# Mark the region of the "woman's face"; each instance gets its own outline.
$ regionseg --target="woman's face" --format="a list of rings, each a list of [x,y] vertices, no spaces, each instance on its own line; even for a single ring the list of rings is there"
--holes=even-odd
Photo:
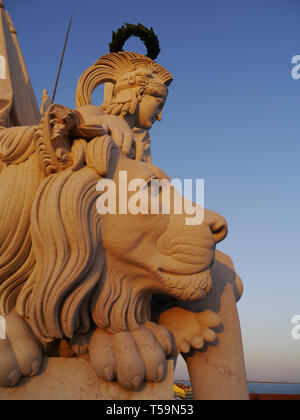
[[[161,119],[162,110],[164,105],[164,99],[162,98],[146,95],[144,95],[137,109],[136,122],[136,127],[143,129],[150,130],[153,124],[156,120],[160,121]]]

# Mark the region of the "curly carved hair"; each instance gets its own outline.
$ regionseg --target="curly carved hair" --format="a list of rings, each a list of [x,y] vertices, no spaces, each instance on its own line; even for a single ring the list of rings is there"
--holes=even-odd
[[[143,96],[147,95],[156,97],[161,98],[165,102],[167,96],[167,92],[164,86],[157,83],[152,83],[138,89],[131,89],[130,99],[127,101],[119,101],[113,97],[108,101],[103,103],[101,107],[106,114],[127,116],[125,115],[129,114],[134,114],[138,106],[141,101]]]
[[[95,187],[102,177],[112,178],[119,158],[119,150],[108,134],[99,129],[99,136],[94,138],[85,126],[81,126],[76,112],[57,105],[51,105],[38,127],[19,127],[3,130],[0,135],[0,313],[5,316],[15,307],[19,315],[27,319],[36,336],[42,341],[48,342],[88,331],[95,325],[113,332],[138,329],[150,316],[150,297],[141,290],[132,287],[132,279],[119,272],[119,267],[107,266],[105,249],[101,237],[101,216],[97,211],[96,203],[100,194]]]
[[[99,195],[95,187],[101,177],[107,174],[110,157],[119,151],[109,136],[104,134],[91,140],[69,140],[73,136],[64,136],[63,141],[59,141],[60,129],[63,125],[57,120],[49,136],[53,149],[45,153],[46,146],[45,133],[39,133],[40,127],[18,127],[2,131],[0,137],[0,311],[5,317],[15,306],[19,315],[29,319],[32,329],[41,340],[48,341],[65,336],[72,337],[75,332],[85,332],[89,330],[93,321],[93,308],[102,289],[105,278],[105,255],[101,239],[100,216],[96,208],[96,201]],[[57,160],[61,166],[57,171],[48,159],[60,156],[69,152],[69,159]],[[47,118],[48,123],[54,121],[50,109]],[[40,138],[44,138],[44,148],[41,147]],[[65,169],[66,162],[71,164]]]

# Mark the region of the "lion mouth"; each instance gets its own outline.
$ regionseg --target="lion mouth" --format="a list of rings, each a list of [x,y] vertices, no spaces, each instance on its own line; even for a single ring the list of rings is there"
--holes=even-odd
[[[157,271],[157,276],[164,284],[164,291],[175,297],[180,300],[193,301],[197,300],[202,299],[211,291],[212,284],[212,280],[211,273],[210,269],[198,273],[190,274],[183,274],[173,273],[159,268]]]

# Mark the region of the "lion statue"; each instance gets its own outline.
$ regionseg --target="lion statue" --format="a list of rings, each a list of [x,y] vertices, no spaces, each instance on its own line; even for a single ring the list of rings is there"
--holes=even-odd
[[[167,294],[181,300],[198,300],[209,292],[211,284],[209,268],[213,262],[215,246],[226,234],[226,224],[223,218],[211,212],[206,211],[205,224],[187,229],[182,215],[109,215],[100,215],[95,205],[99,196],[96,187],[101,177],[118,178],[119,172],[126,170],[129,178],[139,177],[147,181],[164,176],[160,169],[149,163],[130,159],[121,153],[107,133],[89,140],[83,138],[83,131],[76,113],[61,106],[51,106],[39,127],[24,127],[8,129],[2,132],[0,141],[2,168],[0,176],[1,190],[1,279],[0,296],[1,314],[7,316],[7,335],[14,352],[6,351],[9,356],[8,368],[14,366],[5,379],[1,377],[1,384],[15,384],[21,374],[30,375],[37,373],[41,359],[39,347],[36,343],[36,338],[42,343],[83,334],[98,326],[89,347],[97,360],[97,344],[101,347],[110,333],[117,348],[128,339],[128,347],[137,345],[142,355],[143,347],[139,348],[139,342],[150,341],[160,359],[159,374],[134,375],[139,377],[137,388],[142,380],[157,380],[163,378],[165,353],[171,353],[171,340],[166,331],[151,323],[151,298],[153,294]],[[24,351],[15,350],[13,342],[21,343],[18,334],[29,335],[29,326],[35,336],[25,340],[28,345],[31,339],[36,350],[23,366]],[[26,320],[28,328],[16,327],[11,331],[9,322],[17,322],[16,317]],[[102,373],[99,366],[96,372],[111,380],[115,373]],[[133,358],[136,365],[143,364],[143,356]],[[125,360],[119,366],[128,366]],[[158,344],[162,335],[163,345]],[[81,132],[77,139],[76,130]],[[119,372],[120,382],[124,385]]]
[[[150,183],[152,179],[168,179],[163,171],[152,164],[147,133],[155,120],[159,120],[171,77],[159,67],[151,68],[150,60],[133,53],[115,53],[103,58],[81,80],[77,94],[77,111],[55,104],[49,107],[38,126],[8,128],[0,130],[0,314],[5,317],[7,340],[0,340],[0,387],[15,386],[22,376],[33,376],[38,374],[44,356],[59,355],[59,344],[66,342],[76,357],[87,355],[97,375],[107,381],[118,381],[125,389],[137,391],[145,381],[161,382],[164,378],[168,359],[175,359],[180,352],[187,353],[217,339],[213,329],[220,326],[221,320],[214,310],[202,310],[197,314],[190,312],[188,307],[177,308],[187,314],[192,333],[179,336],[171,320],[174,307],[203,300],[210,293],[213,281],[211,271],[215,258],[216,244],[225,238],[227,231],[226,219],[215,213],[204,209],[204,222],[196,226],[186,226],[184,215],[175,212],[152,214],[101,214],[97,204],[103,192],[96,188],[100,180],[111,179],[116,186],[117,206],[121,200],[119,180],[120,174],[126,172],[129,182],[137,178],[144,180],[147,194],[151,195]],[[91,91],[104,80],[107,84],[106,101],[101,110],[89,104]],[[119,64],[123,63],[122,77],[116,78],[116,66],[111,57]],[[123,70],[125,60],[131,60],[130,76]],[[241,283],[236,282],[236,298],[241,295]],[[95,77],[95,69],[100,69],[101,77]],[[110,75],[107,68],[113,61]],[[115,89],[113,93],[111,87],[114,82]]]

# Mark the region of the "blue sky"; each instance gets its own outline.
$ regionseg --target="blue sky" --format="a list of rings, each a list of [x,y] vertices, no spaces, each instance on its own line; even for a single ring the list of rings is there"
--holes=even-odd
[[[77,81],[83,71],[102,55],[107,53],[112,31],[117,29],[125,22],[137,23],[152,26],[159,37],[162,51],[157,61],[168,69],[174,76],[162,121],[152,128],[152,150],[154,162],[161,167],[173,178],[204,178],[206,207],[219,212],[228,220],[230,230],[229,237],[218,247],[233,258],[237,270],[244,281],[245,293],[239,305],[248,378],[276,380],[287,379],[300,380],[300,342],[291,339],[291,319],[296,314],[300,314],[299,195],[300,80],[293,80],[291,76],[293,55],[300,54],[299,0],[188,0],[176,2],[170,0],[145,2],[140,0],[102,2],[94,0],[78,1],[5,0],[5,4],[13,19],[35,92],[39,102],[44,87],[52,94],[69,19],[74,13],[74,19],[56,98],[57,102],[73,108]],[[145,47],[132,37],[126,44],[125,49],[145,53]],[[94,97],[95,104],[101,103],[101,90]],[[186,375],[179,364],[178,377]]]

